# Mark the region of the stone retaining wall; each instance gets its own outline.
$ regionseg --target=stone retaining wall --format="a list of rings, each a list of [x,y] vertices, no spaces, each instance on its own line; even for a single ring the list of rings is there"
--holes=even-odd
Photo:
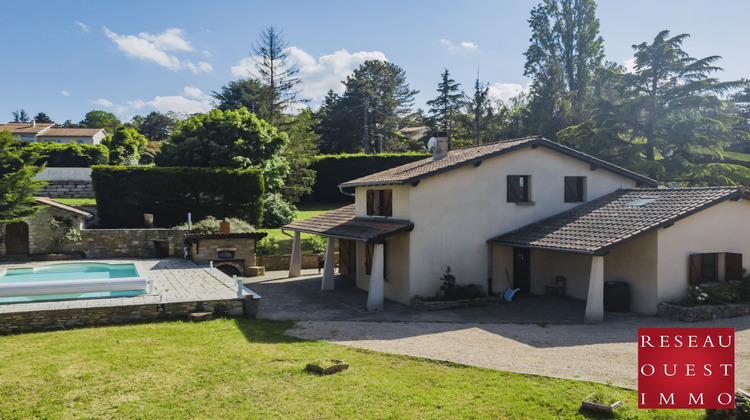
[[[179,257],[184,257],[184,241],[189,231],[170,229],[83,229],[81,233],[81,240],[77,242],[66,241],[62,246],[63,252],[83,252],[87,258],[154,258],[156,254],[154,241],[156,240],[168,242],[170,256]]]
[[[48,181],[48,185],[41,188],[35,195],[40,196],[54,198],[95,198],[92,181]]]
[[[276,255],[256,256],[256,265],[260,266],[264,266],[266,271],[274,271],[289,270],[290,267],[291,257],[290,253],[285,255]],[[301,254],[301,269],[314,269],[318,268],[318,256],[323,254]],[[337,266],[339,254],[335,253],[335,262]]]
[[[188,319],[189,314],[195,312],[211,312],[216,316],[244,316],[248,318],[255,318],[259,300],[249,296],[244,299],[222,300],[215,301],[151,304],[114,307],[98,307],[75,309],[6,313],[0,314],[0,334],[7,334],[31,331],[64,329],[104,325],[118,324],[164,320]]]
[[[721,319],[737,317],[745,315],[750,315],[750,303],[731,303],[719,305],[705,305],[690,307],[676,305],[668,303],[659,303],[656,315],[678,321],[689,322],[695,322],[714,319]]]

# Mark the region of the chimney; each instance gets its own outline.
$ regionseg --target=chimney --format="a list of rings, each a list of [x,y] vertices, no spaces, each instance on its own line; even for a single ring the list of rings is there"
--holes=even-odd
[[[227,219],[225,219],[219,223],[219,234],[228,234],[231,232],[230,223]]]
[[[36,126],[36,122],[35,120],[31,120],[31,127],[35,127]]]
[[[436,161],[441,159],[447,156],[448,150],[448,138],[446,132],[436,132],[428,143],[433,152],[433,160]]]

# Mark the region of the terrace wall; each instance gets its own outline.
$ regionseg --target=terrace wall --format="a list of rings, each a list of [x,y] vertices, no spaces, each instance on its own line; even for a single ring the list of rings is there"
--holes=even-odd
[[[187,231],[171,229],[83,229],[81,233],[81,240],[77,242],[66,241],[62,246],[63,252],[83,252],[87,258],[154,258],[156,254],[154,241],[168,241],[169,256],[184,257],[184,241],[188,233]]]

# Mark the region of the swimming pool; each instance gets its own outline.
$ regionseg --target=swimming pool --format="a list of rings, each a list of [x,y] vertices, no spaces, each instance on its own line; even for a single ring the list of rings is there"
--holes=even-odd
[[[45,300],[82,299],[104,297],[118,297],[152,293],[153,289],[153,283],[140,274],[135,264],[85,263],[60,263],[34,267],[0,269],[0,303],[15,303]]]

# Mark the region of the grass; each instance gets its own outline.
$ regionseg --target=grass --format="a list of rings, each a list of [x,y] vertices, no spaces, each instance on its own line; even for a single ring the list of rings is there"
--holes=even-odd
[[[345,206],[345,203],[313,203],[309,204],[299,204],[295,221],[302,220]],[[280,229],[259,229],[260,232],[268,232],[267,238],[273,238],[277,240],[279,245],[277,253],[281,255],[291,253],[293,238],[282,233]],[[303,240],[316,235],[302,233],[300,238]],[[311,250],[303,245],[302,250],[303,253],[312,252]],[[293,235],[293,232],[287,232],[289,233]],[[335,246],[338,247],[338,241]]]
[[[292,323],[239,319],[219,319],[202,323],[171,322],[15,335],[0,337],[0,410],[3,418],[431,418],[589,418],[597,416],[580,410],[581,399],[593,392],[613,393],[625,403],[616,415],[622,418],[702,418],[702,410],[637,410],[636,392],[594,383],[517,374],[355,349],[322,342],[302,341],[282,334]],[[305,371],[306,363],[322,358],[340,359],[351,365],[348,370],[329,376],[318,376]]]
[[[54,200],[65,204],[72,205],[96,205],[96,200],[93,198],[54,198]]]

